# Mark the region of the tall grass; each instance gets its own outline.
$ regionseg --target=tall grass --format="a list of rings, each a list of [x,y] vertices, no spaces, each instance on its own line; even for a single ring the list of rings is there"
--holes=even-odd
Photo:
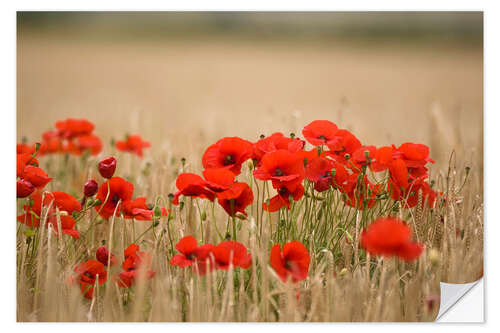
[[[435,190],[444,193],[434,209],[422,208],[402,209],[400,205],[389,199],[380,200],[373,208],[359,211],[344,204],[339,194],[332,191],[314,197],[311,187],[306,184],[306,197],[293,205],[291,210],[269,213],[262,211],[261,204],[272,195],[272,190],[259,180],[250,180],[251,164],[244,166],[242,176],[251,186],[256,199],[248,211],[248,218],[229,220],[223,210],[206,200],[185,198],[180,206],[170,206],[167,194],[175,190],[175,178],[181,172],[198,172],[199,153],[193,151],[184,162],[167,152],[153,160],[139,161],[133,156],[114,153],[119,161],[117,173],[135,183],[135,196],[146,195],[152,202],[157,200],[171,209],[170,217],[162,217],[156,227],[150,222],[126,220],[118,216],[107,221],[99,218],[92,208],[76,224],[82,236],[76,240],[66,236],[59,237],[49,228],[32,229],[18,223],[17,240],[17,321],[323,321],[433,321],[440,307],[428,301],[440,295],[439,281],[457,283],[474,281],[482,275],[483,217],[480,168],[459,163],[460,157],[452,153],[448,169],[433,171],[431,175]],[[141,249],[151,253],[156,276],[150,280],[141,280],[132,288],[120,289],[111,277],[119,272],[120,267],[111,267],[108,282],[96,289],[94,300],[84,300],[78,287],[67,285],[66,280],[77,263],[94,258],[96,249],[104,243],[122,261],[124,248],[133,242],[139,244]],[[236,223],[238,240],[247,246],[252,255],[252,266],[247,270],[214,271],[200,277],[191,270],[170,266],[168,260],[176,253],[173,247],[182,236],[192,235],[206,243],[219,243],[227,232],[231,234],[232,223]],[[411,227],[415,238],[426,245],[425,253],[416,262],[406,263],[397,259],[373,258],[359,248],[360,231],[375,218],[391,214],[405,219]],[[96,170],[97,159],[93,157],[76,158],[60,155],[45,157],[40,161],[49,175],[57,175],[45,190],[62,190],[81,198],[82,184],[89,178],[98,178]],[[311,255],[311,261],[308,278],[297,285],[282,283],[269,264],[270,244],[297,239],[306,244]],[[42,210],[41,225],[46,224],[46,208]],[[18,211],[22,210],[22,202],[18,202]]]

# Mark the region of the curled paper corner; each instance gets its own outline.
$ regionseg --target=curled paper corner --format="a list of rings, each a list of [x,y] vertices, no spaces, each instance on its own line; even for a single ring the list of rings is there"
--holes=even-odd
[[[454,310],[456,304],[477,285],[480,288],[478,296],[480,295],[479,301],[480,309],[476,308],[478,304],[470,304],[467,309],[477,311],[481,311],[480,316],[481,319],[475,320],[473,322],[484,322],[483,308],[482,304],[483,300],[483,278],[478,280],[471,283],[462,284],[440,283],[441,294],[440,299],[440,308],[436,320],[438,322],[467,322],[468,320],[464,318],[461,320],[456,320],[450,317],[454,316],[448,316],[452,313],[447,313]]]

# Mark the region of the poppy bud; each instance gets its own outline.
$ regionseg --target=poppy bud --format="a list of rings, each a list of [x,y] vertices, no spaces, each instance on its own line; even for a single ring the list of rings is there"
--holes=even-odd
[[[348,273],[347,267],[346,269],[345,267],[339,272],[339,276],[343,277],[344,276]]]
[[[174,194],[173,193],[169,193],[168,196],[169,201],[171,202],[174,198]]]
[[[162,215],[162,211],[160,207],[159,206],[155,206],[154,209],[154,214],[155,218],[160,218]]]
[[[441,257],[439,252],[435,249],[431,249],[429,252],[428,256],[430,261],[433,265],[438,265],[440,261]]]
[[[202,211],[201,215],[200,217],[202,221],[205,221],[207,217],[207,215],[205,211]]]
[[[110,254],[106,246],[102,246],[98,248],[96,252],[96,256],[97,260],[103,264],[103,265],[107,266],[108,262],[108,259]],[[114,255],[112,254],[111,253],[110,264],[111,266],[115,264],[117,261]]]
[[[84,185],[84,193],[85,197],[91,197],[95,195],[97,193],[98,189],[98,184],[95,180],[91,179],[92,180],[88,180]]]
[[[23,198],[27,197],[35,191],[35,187],[29,181],[22,179],[18,180],[17,181],[17,198]]]
[[[98,167],[99,173],[100,173],[102,177],[109,179],[112,177],[115,171],[116,167],[116,159],[113,157],[109,157],[99,162]]]
[[[186,158],[182,157],[181,159],[181,163],[184,168],[186,162]]]

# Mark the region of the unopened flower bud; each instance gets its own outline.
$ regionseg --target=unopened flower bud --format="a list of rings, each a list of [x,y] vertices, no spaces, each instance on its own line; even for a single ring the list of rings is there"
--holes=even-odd
[[[85,197],[91,197],[95,195],[97,193],[98,189],[98,184],[95,180],[91,179],[84,184],[84,193]]]
[[[99,162],[98,167],[99,173],[100,173],[102,177],[109,179],[113,176],[116,168],[116,159],[113,157],[109,157]]]
[[[430,261],[433,265],[438,265],[440,261],[440,253],[435,249],[431,249],[429,252],[428,256]]]
[[[23,198],[27,197],[35,191],[35,187],[28,181],[23,179],[19,179],[18,181],[17,179],[17,198]]]
[[[347,275],[348,271],[347,268],[344,267],[339,273],[339,276],[342,277],[346,275]]]
[[[109,252],[106,246],[102,246],[98,248],[96,252],[96,256],[97,260],[106,266],[107,266],[110,253]],[[112,254],[111,253],[110,265],[113,266],[117,261],[116,257]]]
[[[159,206],[155,206],[154,209],[154,215],[156,218],[160,218],[162,215],[162,211],[160,207]]]

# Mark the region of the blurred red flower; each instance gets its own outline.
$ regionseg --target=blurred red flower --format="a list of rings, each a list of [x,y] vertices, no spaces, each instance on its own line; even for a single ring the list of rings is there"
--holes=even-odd
[[[139,278],[144,277],[142,278],[150,279],[155,276],[155,271],[150,269],[151,263],[152,258],[150,253],[139,251],[140,250],[139,246],[135,244],[131,244],[124,252],[125,259],[122,263],[123,272],[120,273],[116,283],[123,288],[129,287],[135,284]]]
[[[310,261],[310,257],[307,248],[301,243],[297,241],[292,241],[285,244],[282,251],[280,244],[276,244],[272,247],[270,255],[270,261],[271,265],[283,282],[287,282],[289,277],[295,283],[303,280],[307,278]]]
[[[404,221],[397,218],[387,217],[389,218],[379,218],[369,225],[367,229],[362,232],[360,246],[372,255],[377,256],[392,257],[396,256],[406,261],[412,261],[418,258],[423,251],[425,245],[411,241],[411,231]]]
[[[112,266],[116,264],[117,263],[117,259],[114,254],[110,253],[107,248],[106,246],[102,246],[97,249],[96,254],[96,259],[105,266],[108,266],[108,259],[110,262],[110,266]]]
[[[246,269],[250,268],[251,262],[251,254],[247,252],[246,247],[242,244],[238,242],[234,241],[224,241],[213,248],[212,251],[214,255],[217,268],[225,270],[229,269],[230,265],[234,268],[239,267]]]
[[[146,148],[151,147],[151,143],[147,141],[143,141],[141,137],[139,135],[136,134],[127,136],[125,141],[117,141],[116,144],[116,148],[121,151],[133,153],[141,157],[143,156],[143,149]]]
[[[104,265],[100,262],[96,260],[87,260],[89,261],[78,264],[74,269],[76,276],[70,278],[70,282],[76,282],[80,284],[81,290],[85,298],[89,299],[93,299],[93,294],[94,288],[96,284],[101,285],[106,282],[107,278],[107,272]]]
[[[67,139],[71,139],[75,137],[90,134],[94,128],[94,124],[89,121],[85,119],[77,119],[69,118],[63,121],[57,121],[55,125],[58,135],[62,138]]]

